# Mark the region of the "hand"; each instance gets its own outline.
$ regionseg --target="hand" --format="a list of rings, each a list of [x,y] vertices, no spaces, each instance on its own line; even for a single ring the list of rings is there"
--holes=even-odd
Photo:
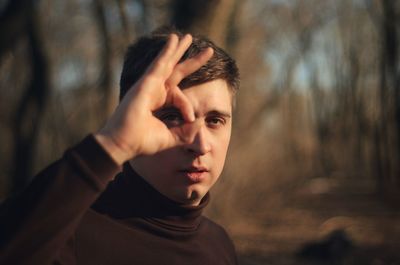
[[[107,122],[105,126],[96,133],[95,137],[117,163],[121,164],[128,160],[133,158],[138,155],[147,154],[152,154],[173,146],[177,144],[179,140],[172,134],[164,123],[154,116],[155,111],[166,105],[171,105],[179,109],[185,121],[190,122],[194,121],[193,107],[182,92],[178,86],[182,79],[197,70],[209,60],[213,54],[213,50],[209,48],[200,53],[196,56],[183,62],[178,64],[179,61],[192,42],[192,37],[186,34],[180,41],[176,34],[171,34],[165,46],[156,58],[150,65],[142,77],[129,90],[115,111]]]

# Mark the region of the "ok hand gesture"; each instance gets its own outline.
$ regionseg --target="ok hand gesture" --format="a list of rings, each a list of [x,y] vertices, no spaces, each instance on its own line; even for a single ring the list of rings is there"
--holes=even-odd
[[[203,65],[211,58],[213,51],[210,47],[194,57],[178,63],[181,58],[192,42],[192,36],[186,35],[180,40],[176,34],[171,34],[166,44],[155,59],[150,65],[142,77],[132,86],[123,99],[104,127],[95,134],[96,138],[116,162],[120,164],[141,154],[152,154],[173,146],[177,144],[179,140],[170,131],[164,123],[154,116],[155,111],[166,105],[171,105],[179,109],[185,121],[190,122],[194,121],[194,117],[193,108],[178,86],[182,79],[199,69]]]

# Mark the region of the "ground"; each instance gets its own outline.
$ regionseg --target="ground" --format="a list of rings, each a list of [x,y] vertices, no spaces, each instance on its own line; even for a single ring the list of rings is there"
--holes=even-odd
[[[374,192],[372,183],[351,179],[331,179],[321,178],[306,182],[293,189],[290,196],[285,203],[276,208],[272,207],[267,211],[260,211],[252,214],[229,226],[228,228],[236,245],[241,265],[249,265],[270,264],[274,265],[309,264],[348,264],[395,265],[400,264],[400,213],[399,208],[384,201]]]

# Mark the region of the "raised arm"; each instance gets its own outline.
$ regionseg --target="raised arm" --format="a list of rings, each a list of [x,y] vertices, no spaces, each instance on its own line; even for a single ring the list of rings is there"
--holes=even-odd
[[[62,159],[54,163],[37,175],[33,181],[25,191],[17,196],[8,199],[0,208],[0,264],[50,264],[58,258],[59,250],[65,246],[67,240],[72,236],[82,217],[86,211],[98,196],[105,188],[110,179],[119,171],[119,167],[101,147],[92,136],[88,136],[80,144],[66,151]]]
[[[167,43],[139,81],[131,88],[105,126],[96,133],[87,137],[78,145],[66,151],[63,158],[48,167],[37,176],[32,183],[22,194],[5,202],[0,208],[0,264],[51,264],[59,258],[59,253],[62,248],[67,246],[67,242],[72,236],[85,212],[101,193],[119,170],[119,166],[124,162],[142,154],[151,154],[174,145],[181,140],[174,138],[165,125],[154,116],[153,112],[162,106],[170,104],[181,110],[184,118],[188,121],[194,120],[193,108],[178,87],[179,82],[186,76],[201,67],[212,55],[213,51],[208,49],[191,59],[178,63],[184,53],[191,43],[191,36],[187,35],[179,40],[176,35],[171,35]]]

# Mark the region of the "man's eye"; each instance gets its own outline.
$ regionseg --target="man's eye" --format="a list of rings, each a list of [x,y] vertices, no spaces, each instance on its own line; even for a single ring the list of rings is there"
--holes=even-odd
[[[181,125],[183,122],[183,118],[181,114],[179,113],[166,113],[160,117],[160,121],[161,119],[168,127],[177,126]]]
[[[224,119],[220,117],[208,117],[210,118],[206,118],[208,119],[206,120],[209,125],[214,126],[224,125],[226,123]]]

